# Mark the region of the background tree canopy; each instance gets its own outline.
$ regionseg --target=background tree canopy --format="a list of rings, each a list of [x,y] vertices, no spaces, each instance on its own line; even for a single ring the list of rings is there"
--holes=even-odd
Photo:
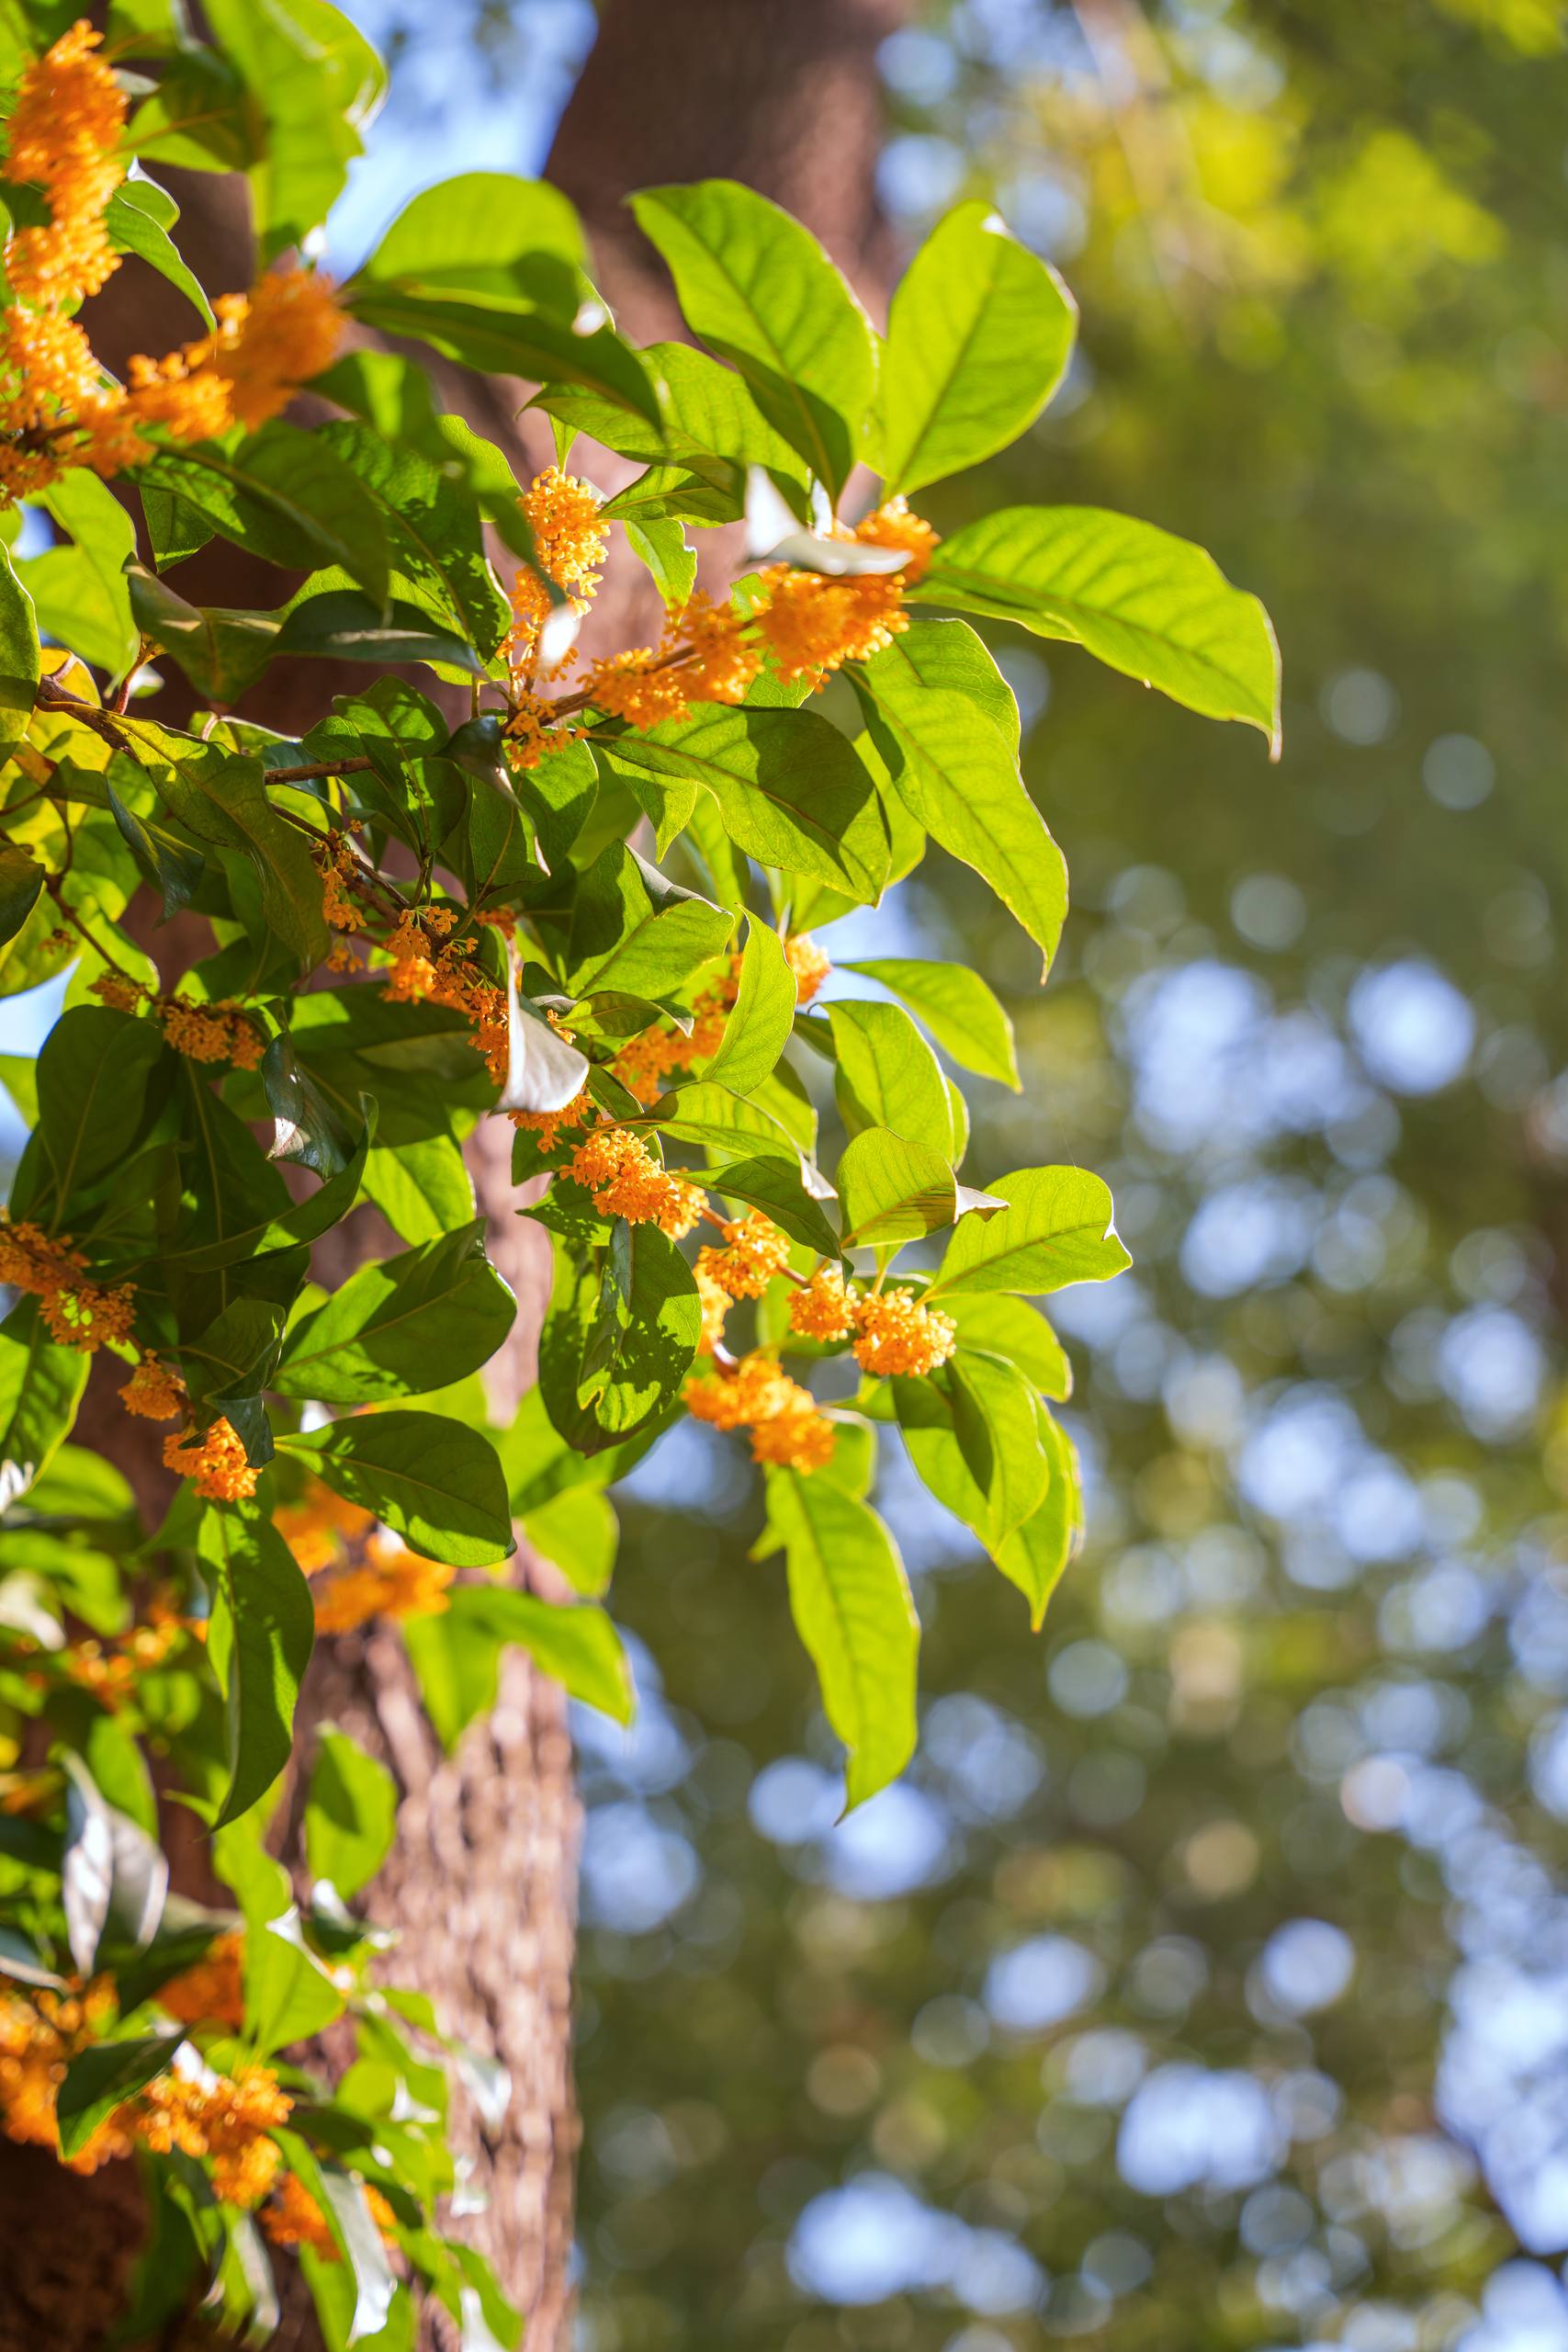
[[[1563,432],[1563,13],[1554,1],[966,0],[912,12],[879,51],[887,125],[878,185],[903,253],[956,200],[989,198],[1072,285],[1085,322],[1066,391],[1007,458],[923,502],[943,531],[1012,503],[1090,503],[1152,516],[1265,594],[1288,655],[1284,757],[1178,713],[1068,650],[992,641],[1024,715],[1026,775],[1069,857],[1075,899],[1049,991],[964,867],[936,860],[894,921],[852,913],[824,933],[837,962],[945,955],[982,971],[1015,1018],[1025,1091],[976,1089],[976,1165],[1077,1160],[1108,1176],[1137,1270],[1059,1303],[1077,1381],[1064,1416],[1089,1471],[1089,1544],[1032,1642],[1024,1605],[912,1480],[883,1489],[923,1619],[921,1747],[903,1780],[840,1825],[839,1747],[809,1701],[773,1572],[751,1562],[761,1498],[725,1441],[684,1429],[622,1487],[616,1617],[632,1629],[641,1713],[628,1736],[577,1720],[588,1815],[579,1973],[581,2329],[592,2352],[710,2344],[798,2352],[998,2352],[1074,2335],[1123,2352],[1347,2344],[1356,2352],[1533,2352],[1568,2343],[1564,1825],[1568,1820],[1568,1447],[1561,1405],[1568,1058],[1558,965]],[[525,0],[454,16],[405,12],[396,97],[338,230],[351,265],[393,211],[409,169],[536,168],[593,32],[585,7]],[[353,11],[378,39],[400,30],[395,7]]]

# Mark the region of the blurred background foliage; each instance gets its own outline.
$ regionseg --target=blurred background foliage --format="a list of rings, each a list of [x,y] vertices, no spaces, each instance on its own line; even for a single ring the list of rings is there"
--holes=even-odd
[[[887,42],[884,200],[908,239],[956,195],[985,192],[1071,282],[1084,314],[1076,374],[1041,426],[973,495],[1122,505],[1201,539],[1270,605],[1287,656],[1286,752],[1280,764],[1075,660],[1004,653],[1030,731],[1029,777],[1069,857],[1077,912],[1045,996],[953,867],[905,911],[930,952],[966,955],[1014,993],[1027,1085],[985,1105],[971,1164],[983,1173],[1047,1154],[1107,1172],[1136,1271],[1063,1308],[1079,1369],[1075,1430],[1093,1472],[1089,1544],[1033,1643],[1020,1604],[919,1495],[896,1512],[925,1622],[923,1747],[906,1782],[839,1828],[833,1747],[809,1717],[773,1571],[748,1565],[755,1497],[695,1436],[635,1481],[616,1596],[663,1679],[629,1754],[590,1736],[582,2029],[584,2312],[592,2352],[714,2343],[807,2352],[998,2352],[1077,2335],[1115,2352],[1340,2343],[1362,2352],[1552,2352],[1568,2342],[1568,1911],[1560,1884],[1568,1815],[1568,1449],[1559,1401],[1568,1054],[1555,929],[1564,882],[1562,727],[1568,256],[1562,10],[1551,0],[970,0],[929,9]]]
[[[637,1635],[644,1712],[632,1737],[581,1724],[589,1816],[580,1977],[581,2339],[587,2352],[1002,2352],[1074,2337],[1115,2352],[1344,2345],[1360,2352],[1558,2352],[1568,2344],[1568,1420],[1560,1394],[1568,1180],[1568,1037],[1556,937],[1568,837],[1561,809],[1568,384],[1568,88],[1559,0],[930,0],[885,45],[884,203],[905,246],[956,196],[985,192],[1069,280],[1084,311],[1079,360],[1046,420],[987,478],[932,501],[939,526],[1009,498],[1121,506],[1199,538],[1271,606],[1287,657],[1283,763],[1060,650],[1001,651],[1028,729],[1030,780],[1070,860],[1076,910],[1046,993],[957,866],[825,935],[833,953],[966,956],[1010,996],[1027,1083],[982,1105],[969,1172],[1079,1159],[1111,1179],[1136,1271],[1060,1306],[1079,1373],[1071,1421],[1091,1475],[1090,1541],[1035,1640],[1021,1603],[922,1492],[889,1497],[925,1622],[923,1745],[906,1781],[839,1826],[840,1766],[787,1624],[777,1566],[750,1564],[759,1499],[732,1447],[684,1429],[625,1490],[616,1613]],[[409,183],[468,164],[537,167],[593,29],[584,0],[366,1],[355,13],[393,49],[395,96],[335,233],[351,262]]]

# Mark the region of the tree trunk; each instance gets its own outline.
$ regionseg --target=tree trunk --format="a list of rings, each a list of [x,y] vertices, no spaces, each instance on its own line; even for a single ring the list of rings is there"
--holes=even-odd
[[[505,2064],[513,2086],[506,2119],[493,2134],[455,2086],[454,2150],[489,2204],[467,2227],[526,2315],[527,2352],[566,2352],[573,2161],[579,2132],[569,2056],[579,1819],[563,1693],[514,1653],[503,1666],[497,1710],[444,1758],[424,1721],[400,1639],[376,1628],[319,1645],[297,1718],[301,1754],[309,1757],[311,1724],[333,1719],[394,1771],[400,1792],[397,1844],[367,1900],[372,1917],[400,1931],[389,1973],[429,1995],[447,2029]],[[643,340],[682,331],[662,268],[620,201],[630,187],[710,175],[739,177],[804,218],[874,305],[886,270],[872,174],[880,133],[875,47],[908,11],[902,0],[601,0],[601,32],[559,127],[547,172],[583,211],[604,289],[629,333]],[[130,2165],[117,2165],[85,2181],[0,2141],[0,2352],[98,2352],[137,2244],[140,2207]],[[494,1121],[478,1133],[469,1155],[495,1261],[517,1292],[520,1312],[498,1379],[514,1398],[529,1384],[548,1280],[541,1234],[515,1216],[508,1125]],[[171,173],[185,209],[180,243],[211,289],[243,287],[249,276],[248,232],[236,187],[201,175]],[[164,283],[129,263],[90,308],[85,323],[111,366],[132,349],[163,349],[189,332]],[[167,1491],[157,1431],[126,1419],[105,1384],[94,1383],[77,1437],[117,1461],[149,1504]],[[525,468],[547,460],[545,435],[515,422],[522,393],[434,364],[444,397]],[[182,567],[177,584],[193,601],[231,605],[279,601],[276,573],[217,543]],[[245,706],[246,715],[290,731],[321,712],[333,690],[364,684],[304,663],[280,665]],[[646,576],[624,563],[607,579],[600,620],[623,642]],[[318,2341],[307,2306],[291,2287],[278,2345],[308,2350]],[[548,1590],[550,1571],[525,1558],[519,1575]],[[186,1853],[186,1885],[202,1873],[199,1845]],[[450,2341],[437,2320],[425,2344]]]

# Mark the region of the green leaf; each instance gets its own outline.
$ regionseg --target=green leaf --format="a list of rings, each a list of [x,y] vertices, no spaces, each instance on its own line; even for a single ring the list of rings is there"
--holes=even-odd
[[[335,1421],[316,1431],[278,1440],[279,1448],[299,1454],[336,1493],[375,1513],[421,1555],[458,1567],[493,1566],[514,1551],[504,1479],[493,1446],[479,1431],[438,1415],[417,1410],[388,1410]]]
[[[363,35],[342,10],[322,0],[214,0],[206,11],[216,43],[243,77],[250,116],[265,123],[257,155],[249,158],[253,209],[264,264],[288,247],[300,245],[325,218],[345,181],[348,165],[363,150],[357,130],[372,117],[385,89],[385,68]]]
[[[150,815],[137,812],[121,797],[115,780],[117,766],[123,772],[135,764],[118,756],[110,761],[106,786],[114,820],[143,875],[162,893],[161,922],[166,922],[188,904],[206,871],[206,861],[199,852]],[[135,770],[144,785],[145,772]]]
[[[695,336],[744,376],[764,414],[837,498],[855,458],[860,424],[871,407],[876,379],[876,348],[869,322],[846,283],[813,237],[791,216],[749,187],[728,179],[647,189],[630,198],[638,225],[671,267],[681,308]]]
[[[86,1351],[60,1345],[51,1338],[39,1317],[36,1299],[23,1298],[0,1325],[0,1515],[6,1511],[40,1477],[72,1429],[93,1361]]]
[[[1075,1166],[1022,1170],[997,1181],[989,1189],[1009,1205],[990,1221],[966,1220],[953,1234],[929,1294],[931,1298],[949,1292],[994,1291],[1042,1295],[1078,1282],[1108,1280],[1133,1263],[1114,1229],[1111,1196],[1101,1179]]]
[[[225,1696],[229,1782],[215,1825],[219,1828],[248,1811],[271,1787],[290,1759],[294,1710],[314,1641],[314,1615],[309,1587],[286,1543],[256,1505],[207,1506],[196,1537],[198,1555],[213,1573],[218,1592],[209,1636],[209,1655]]]
[[[396,1827],[397,1785],[386,1767],[334,1726],[321,1727],[305,1804],[304,1835],[307,1863],[312,1878],[328,1880],[341,1896],[351,1898],[374,1876],[391,1846]]]
[[[657,425],[660,417],[657,391],[638,354],[607,326],[584,334],[540,311],[523,311],[472,296],[414,293],[378,287],[359,287],[353,296],[353,314],[368,325],[391,334],[417,338],[446,356],[482,373],[515,376],[539,383],[563,381],[582,385],[615,404],[637,412]]]
[[[574,430],[589,435],[619,453],[658,467],[667,458],[676,459],[706,483],[725,489],[736,517],[743,509],[745,470],[761,465],[800,499],[805,470],[798,454],[768,423],[741,377],[706,354],[683,344],[663,342],[644,346],[643,360],[658,376],[661,397],[659,424],[569,386],[547,385],[533,403]]]
[[[1055,1400],[1066,1400],[1072,1393],[1072,1369],[1065,1349],[1042,1313],[1022,1297],[998,1292],[962,1292],[944,1295],[942,1309],[958,1326],[960,1354],[976,1350],[1003,1357],[1018,1367],[1035,1388]]]
[[[101,2122],[167,2069],[185,2037],[183,2028],[158,2035],[101,2041],[87,2047],[71,2061],[58,2092],[56,2112],[61,2157],[68,2161],[81,2151]]]
[[[656,999],[666,997],[726,945],[733,924],[729,913],[672,884],[619,841],[605,848],[577,887],[567,960],[569,985],[579,997],[610,989]]]
[[[899,957],[847,962],[836,968],[854,972],[882,984],[924,1024],[941,1048],[964,1068],[1020,1091],[1012,1023],[986,982],[966,966]]]
[[[508,1589],[479,1584],[461,1588],[451,1595],[451,1605],[460,1620],[483,1626],[501,1643],[525,1646],[541,1670],[561,1683],[569,1694],[626,1725],[632,1719],[634,1702],[630,1674],[618,1634],[606,1613],[594,1606],[558,1606]]]
[[[433,1240],[474,1218],[475,1204],[473,1184],[457,1141],[451,1136],[434,1136],[404,1143],[396,1151],[378,1146],[370,1152],[364,1170],[363,1188],[366,1197],[376,1204],[400,1238],[412,1246]]]
[[[412,600],[487,658],[493,654],[511,625],[511,613],[485,554],[481,509],[471,491],[429,457],[391,444],[365,422],[339,419],[321,428],[321,437],[353,471],[382,511],[393,568],[392,593]]]
[[[674,519],[651,519],[641,525],[626,523],[626,541],[633,554],[645,565],[666,607],[678,612],[689,600],[695,582],[696,554],[687,541],[682,522]]]
[[[587,250],[581,220],[567,197],[546,182],[499,172],[474,172],[439,182],[413,198],[399,214],[357,274],[348,294],[366,285],[417,294],[458,292],[545,307],[570,325],[581,302]]]
[[[899,1555],[886,1526],[866,1504],[821,1477],[774,1470],[767,1479],[770,1525],[784,1544],[792,1615],[816,1668],[828,1720],[849,1751],[847,1797],[852,1808],[898,1776],[913,1749],[916,1736],[915,1678],[919,1629]]]
[[[1277,752],[1279,741],[1279,656],[1272,628],[1260,601],[1231,584],[1204,549],[1144,522],[1094,507],[1011,507],[981,518],[945,539],[917,594],[923,599],[1016,621],[1040,635],[1077,642],[1111,666],[1156,687],[1200,714],[1257,725]]]
[[[1037,1436],[1049,1465],[1050,1482],[1041,1506],[996,1550],[996,1564],[1029,1600],[1032,1629],[1038,1630],[1059,1578],[1081,1545],[1084,1531],[1083,1497],[1077,1458],[1070,1441],[1043,1405],[1037,1405]]]
[[[321,2161],[305,2140],[292,2132],[280,2130],[275,2133],[290,2170],[296,2172],[331,2230],[340,2261],[328,2268],[317,2267],[314,2280],[346,2281],[346,2290],[335,2316],[341,2323],[341,2335],[336,2325],[328,2333],[333,2352],[383,2335],[397,2296],[398,2283],[362,2184],[341,2166]],[[322,2296],[315,2295],[319,2318]]]
[[[206,294],[167,232],[171,219],[178,219],[178,208],[165,191],[146,178],[131,177],[123,182],[109,199],[104,221],[115,250],[136,254],[186,297],[209,332],[218,324]]]
[[[701,1309],[692,1272],[676,1246],[654,1225],[629,1226],[618,1219],[614,1228],[608,1266],[604,1269],[599,1314],[579,1379],[578,1395],[598,1429],[614,1437],[634,1434],[672,1399],[692,1367],[701,1327]]]
[[[799,1159],[761,1154],[727,1161],[714,1175],[714,1185],[725,1195],[762,1210],[794,1239],[826,1257],[838,1256],[840,1242],[818,1199],[810,1193],[803,1180]]]
[[[920,1237],[952,1224],[957,1214],[957,1189],[953,1169],[945,1158],[929,1144],[907,1139],[874,1125],[852,1137],[840,1159],[836,1177],[845,1226],[844,1246],[875,1245],[882,1248]]]
[[[737,999],[728,1016],[721,1043],[702,1073],[706,1080],[721,1082],[735,1093],[745,1094],[772,1073],[792,1035],[796,1001],[796,983],[776,931],[749,915],[746,945],[742,956]]]
[[[135,656],[137,638],[122,567],[134,551],[134,530],[129,515],[104,483],[85,468],[66,473],[39,494],[39,502],[71,537],[72,547],[57,547],[17,565],[17,574],[33,600],[39,631],[52,636],[96,667],[118,678]]]
[[[978,872],[1043,951],[1047,970],[1058,940],[1067,906],[1066,864],[1019,774],[1016,752],[987,716],[976,696],[948,683],[929,683],[921,671],[927,650],[912,628],[913,647],[901,638],[853,671],[872,739],[886,762],[895,789],[912,816],[945,850]],[[953,668],[943,648],[942,674]]]
[[[737,1158],[749,1159],[759,1151],[787,1158],[799,1172],[799,1157],[794,1138],[772,1111],[752,1096],[737,1095],[720,1083],[700,1080],[660,1098],[632,1124],[648,1125],[681,1141],[704,1147],[716,1165]]]
[[[283,820],[266,798],[261,761],[206,750],[153,773],[160,794],[174,815],[199,839],[243,856],[256,878],[265,926],[289,949],[302,971],[315,967],[327,954],[331,940],[321,912],[321,884],[302,835]]]
[[[949,1374],[954,1437],[969,1475],[985,1498],[984,1521],[976,1528],[989,1549],[994,1550],[1034,1512],[1044,1497],[1050,1469],[1036,1437],[1037,1401],[1028,1382],[1013,1366],[988,1356],[963,1353],[954,1359]]]
[[[836,1055],[835,1094],[847,1134],[880,1127],[910,1141],[940,1150],[951,1163],[956,1155],[946,1083],[932,1050],[904,1012],[895,1005],[854,1001],[832,1003],[827,1010]]]
[[[618,1543],[618,1524],[615,1510],[604,1494],[595,1487],[573,1487],[549,1497],[522,1515],[523,1532],[529,1545],[558,1568],[577,1593],[587,1600],[601,1597],[610,1582]]]
[[[874,903],[886,879],[888,843],[874,781],[843,733],[817,712],[708,706],[648,730],[627,730],[608,746],[616,761],[656,775],[676,775],[702,784],[717,803],[725,831],[739,849],[765,865],[829,882],[860,902]]]
[[[368,1404],[442,1387],[484,1366],[504,1342],[515,1317],[516,1300],[485,1256],[483,1220],[479,1220],[408,1251],[365,1264],[321,1306],[290,1328],[273,1385],[282,1394],[333,1404]]]
[[[339,566],[381,606],[388,601],[389,558],[382,511],[348,465],[319,435],[275,418],[228,455],[210,443],[163,453],[145,469],[143,479],[186,501],[215,529],[251,552],[287,568],[308,570],[323,563]]]
[[[958,206],[940,222],[916,254],[893,297],[883,364],[880,402],[886,493],[906,492],[971,466],[1012,443],[1034,421],[1059,383],[1073,347],[1077,313],[1071,296],[1054,270],[1018,242],[987,203],[975,199]]]
[[[8,551],[0,547],[0,757],[6,757],[23,738],[31,719],[39,673],[38,628],[31,599],[17,580]]]
[[[164,1050],[156,1023],[99,1006],[77,1006],[63,1012],[47,1036],[38,1060],[39,1136],[52,1182],[52,1196],[62,1209],[79,1193],[126,1161],[146,1122],[149,1084]]]
[[[0,944],[10,940],[19,933],[37,904],[44,887],[45,870],[26,849],[12,842],[0,841]],[[0,697],[4,692],[4,681],[0,678]]]

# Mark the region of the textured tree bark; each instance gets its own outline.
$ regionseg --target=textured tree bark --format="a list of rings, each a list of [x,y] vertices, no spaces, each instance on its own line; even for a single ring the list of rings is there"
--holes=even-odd
[[[374,1630],[320,1645],[297,1718],[304,1757],[313,1724],[335,1720],[393,1770],[400,1792],[397,1844],[367,1900],[371,1916],[400,1935],[389,1973],[430,1996],[447,2029],[503,2062],[513,2085],[505,2120],[491,2132],[458,2087],[455,2092],[454,2148],[488,2206],[465,2226],[527,2315],[527,2352],[564,2352],[569,2335],[573,2161],[580,2132],[570,2070],[570,1991],[580,1823],[563,1695],[516,1655],[503,1668],[497,1709],[446,1758],[430,1734],[397,1635]],[[675,178],[738,176],[793,209],[813,228],[874,305],[887,261],[873,187],[880,120],[874,52],[907,11],[906,0],[601,0],[601,32],[560,125],[547,171],[583,210],[604,290],[628,331],[643,340],[682,332],[667,278],[621,204],[627,189]],[[140,2234],[140,2205],[129,2165],[113,2165],[85,2182],[0,2140],[0,2352],[95,2352],[105,2341]],[[517,1292],[520,1314],[497,1380],[513,1398],[528,1385],[548,1281],[542,1234],[516,1217],[508,1125],[491,1121],[476,1135],[469,1157],[495,1261]],[[212,289],[243,287],[249,268],[247,221],[231,185],[180,174],[181,243]],[[111,364],[133,349],[163,349],[189,332],[164,283],[127,266],[87,314],[95,343]],[[77,1436],[118,1463],[149,1507],[167,1492],[156,1433],[120,1413],[108,1383],[94,1382]],[[522,390],[436,366],[444,397],[525,467],[546,461],[545,435],[516,422]],[[364,674],[285,663],[246,704],[246,714],[287,731],[306,723]],[[180,569],[179,588],[195,602],[227,605],[279,601],[276,572],[217,544]],[[613,569],[594,617],[600,629],[624,642],[648,603],[646,574],[627,563]],[[279,2346],[309,2352],[320,2342],[297,2279],[288,2283]],[[200,952],[163,933],[148,943],[171,946],[175,969]],[[354,1262],[347,1233],[333,1237],[335,1280]],[[199,1845],[186,1857],[189,1891],[204,1893]],[[547,1590],[551,1571],[525,1558],[519,1575]],[[430,2347],[454,2340],[437,2319],[423,2337]]]

